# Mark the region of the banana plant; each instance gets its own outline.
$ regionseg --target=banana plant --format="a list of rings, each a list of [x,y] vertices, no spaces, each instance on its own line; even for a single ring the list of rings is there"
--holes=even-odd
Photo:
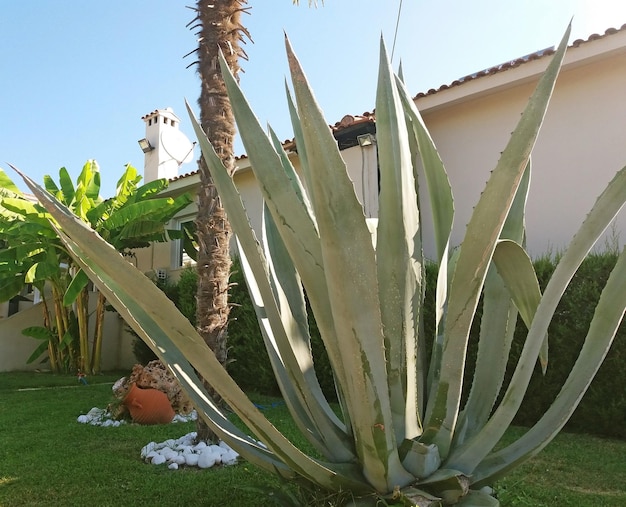
[[[302,171],[298,174],[273,132],[265,133],[223,60],[222,71],[242,139],[265,202],[261,243],[254,233],[237,189],[187,106],[205,158],[237,236],[239,256],[276,377],[292,416],[318,454],[307,456],[275,428],[236,385],[195,330],[160,291],[85,224],[23,174],[25,181],[55,220],[58,234],[75,260],[146,343],[170,367],[215,433],[252,463],[287,478],[299,478],[326,490],[352,494],[352,505],[376,505],[382,498],[387,504],[425,506],[429,505],[498,506],[487,486],[541,450],[565,424],[596,373],[622,319],[626,306],[626,253],[621,253],[601,296],[580,355],[562,389],[543,417],[521,439],[499,450],[494,449],[518,409],[536,362],[547,368],[547,330],[560,299],[581,262],[626,201],[626,167],[620,171],[601,194],[563,256],[543,295],[525,247],[524,211],[531,170],[530,158],[567,46],[569,27],[530,100],[475,208],[462,244],[453,250],[449,242],[454,210],[451,187],[437,150],[402,80],[393,74],[382,41],[376,108],[381,188],[378,221],[367,221],[334,139],[288,41],[287,50],[295,100],[287,94]],[[425,272],[417,182],[423,176],[430,196],[439,268],[437,283],[435,336],[425,336],[423,318]],[[304,294],[309,301],[331,364],[341,408],[338,416],[321,392],[312,357]],[[513,331],[518,315],[527,327],[527,340],[511,381],[505,386],[504,375]],[[473,375],[465,375],[468,336],[482,294],[484,303],[477,362]],[[254,434],[254,438],[231,424],[207,393],[196,374],[207,380]],[[433,341],[432,354],[423,353],[427,341]],[[466,403],[460,403],[463,388],[470,390]]]
[[[34,361],[47,351],[53,371],[79,369],[84,372],[96,373],[100,371],[106,298],[99,292],[93,319],[94,323],[93,336],[89,337],[89,306],[88,277],[72,259],[41,207],[24,196],[6,174],[0,169],[0,238],[4,239],[7,247],[0,254],[0,300],[7,300],[21,291],[25,283],[32,283],[43,295],[47,287],[51,291],[53,308],[49,308],[46,297],[42,299],[44,325],[25,328],[22,333],[41,341],[27,362]],[[74,185],[66,168],[59,169],[58,185],[50,175],[43,176],[45,189],[79,218],[88,223],[121,252],[129,256],[133,249],[145,247],[151,243],[180,237],[180,231],[167,229],[168,222],[192,201],[188,193],[172,198],[158,196],[159,192],[168,186],[164,178],[139,186],[141,177],[133,166],[127,165],[118,182],[115,196],[105,200],[100,196],[100,173],[97,161],[89,160],[84,165]]]

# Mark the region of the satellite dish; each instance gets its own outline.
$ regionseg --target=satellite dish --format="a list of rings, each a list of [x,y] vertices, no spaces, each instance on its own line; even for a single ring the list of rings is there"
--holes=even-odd
[[[166,129],[161,134],[161,144],[165,152],[180,165],[192,161],[194,157],[194,151],[195,143],[192,143],[180,130],[174,129]]]

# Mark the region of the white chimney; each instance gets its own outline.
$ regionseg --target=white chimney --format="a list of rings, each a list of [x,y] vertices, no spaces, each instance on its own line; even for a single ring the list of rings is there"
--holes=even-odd
[[[171,108],[158,109],[142,117],[146,125],[145,138],[139,141],[140,146],[145,155],[144,160],[144,183],[162,178],[171,179],[179,176],[179,168],[182,164],[193,160],[195,143],[191,143],[187,137],[179,130],[180,121]]]

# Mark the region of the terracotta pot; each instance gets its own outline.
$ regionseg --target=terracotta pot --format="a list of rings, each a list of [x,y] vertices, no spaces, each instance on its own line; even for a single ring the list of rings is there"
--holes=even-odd
[[[175,415],[167,396],[161,391],[154,389],[142,389],[138,387],[133,383],[123,402],[128,409],[134,422],[147,425],[156,424],[166,424],[171,422]]]

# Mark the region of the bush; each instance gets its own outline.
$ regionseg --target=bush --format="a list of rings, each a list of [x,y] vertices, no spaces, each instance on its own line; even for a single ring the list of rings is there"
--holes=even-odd
[[[233,378],[241,388],[248,392],[255,392],[263,394],[279,394],[279,390],[263,340],[252,302],[247,289],[239,262],[236,258],[231,269],[229,301],[233,305],[230,313],[231,319],[228,328],[229,362],[228,371]]]
[[[601,254],[592,254],[586,259],[573,279],[558,308],[549,331],[549,364],[545,377],[537,366],[524,401],[514,421],[516,425],[529,426],[535,423],[552,403],[568,375],[581,348],[602,288],[618,257],[613,251]],[[235,259],[231,275],[230,301],[233,306],[228,331],[229,373],[245,391],[274,395],[279,392],[239,263]],[[588,391],[566,426],[569,431],[584,432],[611,437],[626,438],[626,325],[622,323],[611,349]],[[164,284],[160,286],[191,322],[195,322],[195,302],[197,276],[193,267],[184,270],[177,284]],[[323,391],[330,400],[337,400],[332,371],[314,319],[310,323],[314,365]],[[433,337],[435,332],[434,299],[437,266],[429,263],[426,270],[425,332],[427,337]],[[542,290],[546,286],[558,260],[551,256],[544,256],[533,262]],[[466,378],[470,379],[475,363],[481,311],[479,306],[471,333],[466,373]],[[528,330],[519,318],[511,352],[509,365],[516,365]],[[152,356],[140,356],[135,352],[140,362],[151,360]],[[431,340],[427,340],[425,354],[430,354]],[[506,383],[510,379],[512,368],[508,369]]]
[[[532,425],[545,411],[555,398],[573,366],[584,340],[602,289],[618,257],[613,251],[601,254],[592,254],[583,263],[574,277],[559,306],[549,330],[549,365],[545,376],[536,368],[527,393],[515,420],[515,424]],[[611,437],[626,438],[626,324],[622,322],[609,352],[580,404],[566,425],[566,430],[591,433]],[[548,267],[544,258],[535,264],[542,289],[546,285],[555,267],[555,261]],[[522,347],[525,330],[517,329],[512,351],[513,361],[517,360]]]

